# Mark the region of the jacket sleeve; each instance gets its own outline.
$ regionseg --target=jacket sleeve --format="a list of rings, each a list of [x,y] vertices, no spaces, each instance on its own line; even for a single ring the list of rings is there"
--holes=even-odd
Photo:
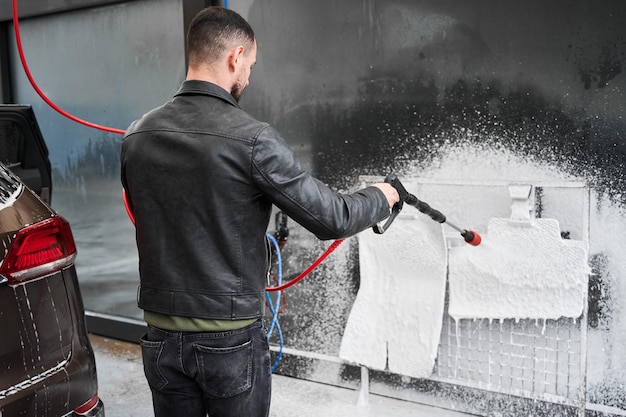
[[[268,126],[260,132],[255,142],[252,153],[252,177],[256,184],[271,201],[298,223],[321,239],[337,239],[352,236],[372,226],[390,215],[389,205],[382,191],[375,187],[367,187],[350,194],[344,194],[336,192],[302,169],[299,161],[276,130]]]

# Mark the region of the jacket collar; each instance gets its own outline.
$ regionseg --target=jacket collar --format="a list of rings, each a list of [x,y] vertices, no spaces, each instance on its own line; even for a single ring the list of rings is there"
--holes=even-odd
[[[238,108],[241,108],[233,96],[221,87],[215,84],[209,82],[197,80],[185,80],[177,92],[174,96],[185,95],[206,95],[215,97],[221,99]]]

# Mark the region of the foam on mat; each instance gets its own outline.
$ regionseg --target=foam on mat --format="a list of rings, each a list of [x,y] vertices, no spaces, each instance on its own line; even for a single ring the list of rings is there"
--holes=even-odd
[[[378,370],[387,370],[398,374],[421,378],[429,376],[432,372],[437,352],[443,316],[445,293],[447,252],[442,225],[421,214],[407,215],[403,212],[382,236],[369,231],[359,234],[360,288],[345,329],[339,355],[343,359]]]
[[[582,314],[587,290],[587,281],[590,269],[587,263],[587,250],[585,242],[561,239],[558,221],[551,219],[535,219],[527,221],[494,218],[489,221],[487,233],[478,247],[451,247],[449,254],[449,314],[456,319],[475,318],[505,319],[509,318],[556,319],[563,317],[577,318]]]

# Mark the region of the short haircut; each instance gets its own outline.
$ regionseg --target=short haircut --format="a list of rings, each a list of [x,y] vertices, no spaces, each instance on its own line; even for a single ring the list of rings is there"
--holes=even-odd
[[[217,61],[227,49],[237,45],[243,45],[246,51],[250,51],[254,45],[255,39],[254,31],[244,18],[234,11],[220,7],[207,7],[198,13],[191,22],[187,35],[187,58],[189,67],[196,67],[202,64],[211,64]]]

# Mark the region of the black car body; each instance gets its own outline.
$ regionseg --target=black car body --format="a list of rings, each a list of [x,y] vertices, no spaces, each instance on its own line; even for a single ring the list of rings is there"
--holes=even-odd
[[[77,252],[69,223],[52,209],[43,198],[49,199],[51,190],[50,167],[45,146],[32,110],[29,106],[0,105],[0,198],[0,242],[2,246],[0,268],[0,416],[104,416],[104,407],[97,394],[97,378],[94,354],[87,333],[83,306],[74,261]],[[33,192],[16,174],[21,174],[38,193]]]

